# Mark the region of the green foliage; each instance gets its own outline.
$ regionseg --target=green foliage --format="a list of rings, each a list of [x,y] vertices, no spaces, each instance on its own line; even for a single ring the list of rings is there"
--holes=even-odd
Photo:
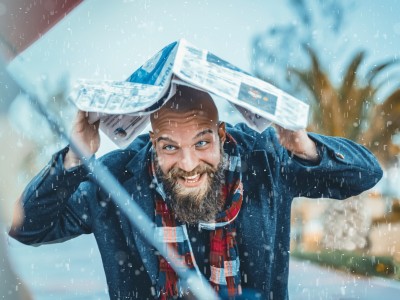
[[[336,251],[305,252],[297,251],[292,252],[291,255],[296,258],[313,262],[324,266],[346,271],[348,272],[365,276],[373,276],[388,277],[396,279],[400,279],[400,272],[399,267],[392,257],[380,256],[372,256],[357,252],[334,250]]]

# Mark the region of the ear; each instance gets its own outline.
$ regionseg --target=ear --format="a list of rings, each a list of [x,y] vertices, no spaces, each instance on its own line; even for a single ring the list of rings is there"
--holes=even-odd
[[[226,138],[226,131],[225,122],[220,122],[220,124],[218,126],[218,133],[220,140],[222,144],[225,142]]]
[[[155,139],[154,132],[150,131],[149,132],[150,138],[153,146],[155,149],[156,144],[155,146]]]

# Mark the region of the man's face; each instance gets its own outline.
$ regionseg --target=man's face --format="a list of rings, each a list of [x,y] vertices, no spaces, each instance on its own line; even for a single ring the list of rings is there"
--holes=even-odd
[[[157,155],[156,164],[157,169],[160,174],[167,192],[170,192],[172,205],[178,218],[189,223],[193,223],[199,220],[208,221],[212,219],[220,207],[220,192],[223,181],[223,173],[221,165],[221,156],[222,145],[225,139],[225,129],[224,124],[218,124],[218,115],[214,106],[205,102],[200,107],[188,110],[170,109],[162,109],[154,115],[152,122],[153,130],[151,137]]]

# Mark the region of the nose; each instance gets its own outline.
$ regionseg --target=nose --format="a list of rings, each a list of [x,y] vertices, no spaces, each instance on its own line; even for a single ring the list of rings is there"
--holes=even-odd
[[[199,163],[199,159],[196,154],[193,148],[191,147],[184,147],[186,148],[182,148],[180,160],[179,159],[178,166],[179,168],[186,172],[190,172],[191,171],[197,167]]]

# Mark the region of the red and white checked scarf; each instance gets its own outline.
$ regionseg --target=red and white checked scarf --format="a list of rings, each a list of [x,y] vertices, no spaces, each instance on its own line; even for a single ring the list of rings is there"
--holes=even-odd
[[[243,198],[243,188],[241,180],[241,160],[237,149],[236,141],[228,134],[224,146],[225,158],[224,156],[225,182],[221,194],[225,203],[225,209],[217,214],[213,223],[200,223],[199,226],[203,229],[210,230],[210,271],[211,275],[209,279],[210,283],[217,293],[227,293],[230,299],[234,299],[236,295],[241,295],[241,285],[239,267],[240,263],[238,249],[235,237],[236,233],[235,219],[239,214]],[[176,220],[173,212],[169,207],[164,199],[165,195],[162,186],[158,181],[156,177],[153,154],[150,169],[151,175],[158,191],[155,202],[155,208],[156,238],[163,243],[167,243],[175,250],[179,257],[175,259],[189,268],[200,272],[196,263],[187,231],[186,225]],[[177,296],[182,296],[184,292],[181,286],[177,275],[165,258],[159,255],[159,275],[157,287],[159,294],[159,299],[165,300]]]

